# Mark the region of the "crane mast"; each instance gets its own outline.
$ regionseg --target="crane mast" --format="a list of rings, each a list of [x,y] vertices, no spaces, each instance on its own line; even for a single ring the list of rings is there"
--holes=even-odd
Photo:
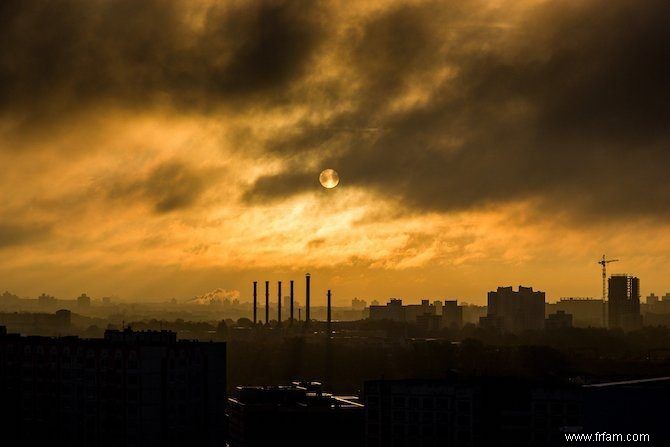
[[[596,262],[602,266],[602,298],[604,303],[607,296],[606,277],[607,279],[606,267],[608,263],[617,262],[620,260],[618,259],[606,259],[606,255],[603,255],[601,260]]]

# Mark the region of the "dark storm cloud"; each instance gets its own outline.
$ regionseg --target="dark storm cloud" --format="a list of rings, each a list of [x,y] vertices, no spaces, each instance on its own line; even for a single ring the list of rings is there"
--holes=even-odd
[[[487,1],[392,2],[370,14],[341,15],[346,2],[282,1],[216,2],[133,0],[0,1],[0,117],[7,142],[11,131],[22,138],[41,130],[45,123],[67,119],[72,113],[110,104],[135,110],[168,105],[178,113],[195,111],[206,114],[223,105],[235,110],[267,112],[306,110],[303,123],[261,137],[271,155],[285,157],[286,171],[261,178],[242,196],[250,202],[279,199],[317,187],[317,173],[305,169],[314,159],[341,172],[344,185],[358,186],[401,201],[415,211],[450,211],[530,199],[554,212],[583,216],[667,216],[670,197],[670,182],[664,181],[670,161],[670,43],[670,2],[658,0],[599,0],[543,2],[517,13],[517,1],[493,13]],[[160,172],[127,190],[130,195],[147,198],[158,213],[194,204],[208,186],[190,167],[172,165],[173,172]],[[427,97],[412,106],[400,106],[411,89],[422,90]],[[173,194],[164,192],[165,182],[184,175]],[[320,76],[333,67],[344,68],[342,76]],[[340,23],[339,17],[347,17],[353,23]]]
[[[263,1],[232,5],[227,2],[209,4],[189,1],[129,0],[70,0],[46,1],[5,0],[0,5],[0,112],[17,117],[55,116],[103,100],[125,106],[146,107],[158,102],[189,108],[210,109],[218,106],[224,101],[247,100],[254,95],[257,102],[280,98],[289,84],[300,76],[318,40],[320,29],[313,18],[319,2],[305,1]]]
[[[300,191],[308,190],[310,188],[314,188],[318,183],[317,179],[313,176],[306,172],[301,171],[299,165],[295,165],[295,168],[276,177],[265,176],[256,181],[253,188],[246,191],[243,198],[249,202],[260,202],[268,199],[285,197]],[[282,181],[275,181],[279,176]]]
[[[30,244],[42,239],[49,235],[51,231],[51,227],[47,225],[10,223],[0,223],[0,249],[8,247],[21,246],[19,245]]]
[[[519,21],[500,24],[463,6],[469,2],[441,2],[399,7],[369,20],[348,44],[350,59],[364,85],[357,93],[356,106],[320,126],[278,137],[280,152],[291,158],[298,151],[315,150],[325,165],[339,170],[348,185],[361,186],[398,199],[417,210],[448,211],[533,198],[556,213],[571,212],[583,216],[667,216],[670,210],[670,182],[665,181],[670,159],[670,4],[666,1],[618,1],[593,0],[581,2],[549,2],[528,11]],[[415,107],[393,112],[390,106],[419,76],[447,68],[453,73],[432,91],[429,100]],[[300,192],[313,186],[292,166],[285,173],[261,178],[247,197],[274,197]],[[381,129],[373,139],[348,136],[349,146],[326,151],[314,144],[330,126],[377,126]]]
[[[128,181],[118,181],[109,188],[107,192],[108,197],[114,200],[141,200],[149,203],[154,212],[160,214],[191,207],[196,204],[203,194],[218,177],[218,173],[195,169],[179,161],[170,161],[157,166],[143,179]]]

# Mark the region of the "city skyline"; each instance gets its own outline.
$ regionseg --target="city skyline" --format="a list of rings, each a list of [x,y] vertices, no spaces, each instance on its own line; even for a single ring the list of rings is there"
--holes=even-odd
[[[315,276],[314,293],[320,301],[331,288],[335,306],[341,298],[385,299],[396,295],[412,303],[428,297],[485,304],[487,292],[501,285],[528,286],[545,291],[550,302],[564,296],[601,296],[598,261],[602,253],[621,259],[609,272],[639,276],[642,295],[666,293],[670,258],[668,160],[668,52],[667,1],[636,2],[474,1],[265,2],[149,1],[137,3],[69,0],[55,3],[11,2],[0,8],[1,36],[6,45],[0,56],[0,288],[27,297],[45,292],[63,297],[115,295],[125,300],[187,299],[221,288],[249,297],[251,280],[295,280],[308,271]],[[340,182],[328,190],[319,184],[320,172],[335,169]]]
[[[254,294],[257,293],[259,310],[265,308],[261,300],[264,294],[260,287],[264,282],[268,283],[269,301],[272,306],[283,302],[282,309],[287,308],[290,294],[286,288],[281,292],[282,280],[265,280],[259,281],[253,281],[253,286],[249,286],[247,291],[232,290],[219,288],[211,290],[199,295],[178,298],[173,296],[168,299],[148,299],[148,303],[170,302],[187,305],[236,304],[252,305],[254,298]],[[350,307],[354,301],[368,304],[375,303],[382,304],[387,301],[399,299],[411,304],[418,304],[424,301],[439,301],[455,299],[462,303],[480,306],[486,306],[488,300],[486,296],[483,303],[445,294],[430,296],[405,296],[397,294],[372,296],[352,295],[340,296],[338,301],[333,300],[333,307]],[[89,304],[94,302],[106,304],[133,303],[133,299],[125,299],[117,295],[91,296],[85,291],[74,295],[57,296],[44,289],[38,296],[21,295],[5,289],[4,294],[28,300],[46,297],[51,299],[75,301],[85,298]],[[325,307],[328,294],[333,290],[326,285],[320,283],[315,289],[312,282],[312,299],[313,307]],[[553,296],[549,295],[543,290],[537,290],[547,295],[546,303],[557,303],[562,300],[568,299],[585,300],[598,300],[602,302],[602,296],[580,294]],[[304,306],[306,298],[305,286],[300,284],[295,288],[294,299],[296,306]],[[641,298],[659,298],[655,291],[649,291],[641,292],[638,287],[637,292]],[[509,288],[517,286],[523,288],[528,286],[533,290],[533,285],[523,284],[517,285],[502,283],[491,289]],[[607,275],[608,283],[617,277],[627,277],[627,273],[613,273]],[[294,283],[296,278],[292,278],[283,282]],[[661,292],[661,295],[670,296],[670,292]],[[610,286],[606,286],[605,292],[609,294]],[[493,290],[487,290],[486,295],[490,294]],[[639,288],[639,278],[635,277],[637,283]],[[313,276],[307,272],[306,276]]]

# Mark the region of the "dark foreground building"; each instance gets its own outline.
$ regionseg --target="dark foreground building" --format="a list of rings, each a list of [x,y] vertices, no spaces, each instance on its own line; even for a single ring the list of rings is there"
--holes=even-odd
[[[356,398],[335,396],[322,392],[321,384],[314,382],[310,383],[295,383],[290,386],[268,387],[238,387],[236,396],[229,398],[228,407],[230,437],[229,442],[230,447],[255,447],[276,446],[299,447],[315,446],[326,447],[358,447],[364,444],[364,409],[362,404],[358,403]]]
[[[670,377],[610,382],[585,385],[548,383],[516,379],[479,377],[466,379],[422,380],[379,380],[366,382],[364,392],[366,412],[366,438],[368,447],[427,446],[567,446],[566,436],[591,435],[599,434],[601,442],[609,439],[618,441],[635,440],[648,441],[649,445],[670,445],[670,433],[667,429],[667,416],[665,409],[670,399]],[[594,441],[593,445],[605,445]]]
[[[226,347],[224,343],[206,343],[176,340],[176,334],[168,331],[135,332],[127,328],[123,331],[106,331],[104,339],[81,339],[77,337],[25,337],[0,331],[0,421],[6,425],[2,436],[17,441],[16,445],[73,446],[154,446],[192,445],[221,446],[225,441],[226,365]]]
[[[563,432],[579,425],[581,420],[580,391],[575,387],[551,386],[510,379],[490,379],[483,378],[463,381],[455,380],[381,380],[366,382],[364,391],[366,411],[366,435],[368,447],[451,446],[526,446],[561,445],[564,441]]]
[[[667,406],[670,401],[670,376],[637,380],[621,380],[588,385],[584,387],[583,411],[584,415],[583,421],[584,433],[607,433],[611,435],[639,435],[648,436],[647,445],[670,445],[670,430],[668,430]],[[644,441],[645,438],[638,438]]]

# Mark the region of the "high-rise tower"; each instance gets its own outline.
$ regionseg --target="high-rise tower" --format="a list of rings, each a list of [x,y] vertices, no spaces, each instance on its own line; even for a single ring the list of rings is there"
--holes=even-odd
[[[627,331],[641,328],[642,324],[642,317],[640,313],[640,301],[639,278],[622,274],[609,276],[608,285],[608,297],[609,329],[620,328]]]

